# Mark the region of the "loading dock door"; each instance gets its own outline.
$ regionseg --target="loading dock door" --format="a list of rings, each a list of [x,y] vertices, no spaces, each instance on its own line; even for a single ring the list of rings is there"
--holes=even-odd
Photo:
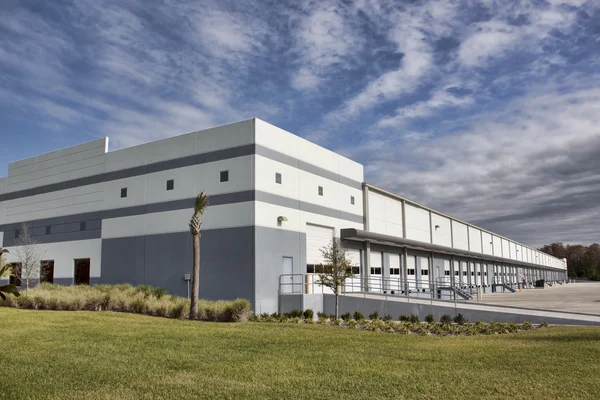
[[[306,273],[315,273],[317,266],[325,263],[321,250],[321,249],[330,245],[333,237],[333,228],[316,225],[306,224],[307,266]],[[315,293],[321,293],[320,285],[315,287]],[[332,292],[331,289],[323,288],[324,291],[328,292]],[[315,275],[313,278],[313,282],[317,281],[318,277]]]

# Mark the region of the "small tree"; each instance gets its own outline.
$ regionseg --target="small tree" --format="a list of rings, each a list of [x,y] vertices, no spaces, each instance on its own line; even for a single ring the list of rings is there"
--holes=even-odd
[[[325,261],[325,265],[319,265],[318,279],[317,283],[333,290],[335,295],[335,314],[336,320],[339,319],[339,292],[345,281],[345,280],[354,276],[352,270],[350,261],[346,258],[346,250],[342,247],[340,239],[334,237],[329,245],[322,248],[321,252]]]
[[[195,200],[194,207],[194,213],[189,223],[190,232],[193,239],[193,265],[192,288],[189,319],[197,319],[198,309],[199,285],[200,257],[200,233],[202,221],[202,217],[206,211],[208,204],[208,197],[205,192],[201,192]]]
[[[16,242],[15,255],[18,261],[18,263],[13,264],[12,275],[23,283],[25,283],[25,293],[27,294],[29,288],[35,280],[39,279],[39,280],[43,279],[46,272],[41,270],[40,266],[40,262],[44,255],[44,251],[36,240],[32,238],[27,225],[23,223],[20,234],[17,238]]]
[[[6,261],[4,254],[8,253],[8,250],[4,249],[0,249],[0,279],[5,276],[6,271],[13,267],[8,263]],[[3,300],[7,299],[5,293],[10,293],[18,297],[20,295],[16,286],[12,284],[7,284],[9,285],[4,285],[0,286],[0,298]]]

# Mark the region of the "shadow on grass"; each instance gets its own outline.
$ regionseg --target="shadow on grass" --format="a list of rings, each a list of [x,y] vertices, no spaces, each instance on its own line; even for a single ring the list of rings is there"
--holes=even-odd
[[[524,335],[509,335],[507,339],[519,341],[544,342],[542,341],[551,342],[558,342],[562,343],[575,342],[587,342],[591,341],[600,342],[600,326],[595,326],[593,327],[588,326],[582,327],[582,331],[574,332],[571,330],[567,332],[554,331],[552,327],[545,329],[544,334]]]

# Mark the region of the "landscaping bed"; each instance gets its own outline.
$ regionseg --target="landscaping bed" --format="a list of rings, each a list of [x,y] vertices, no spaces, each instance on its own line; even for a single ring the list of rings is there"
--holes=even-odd
[[[416,315],[405,316],[401,314],[395,322],[391,316],[387,315],[382,318],[375,312],[366,319],[361,313],[357,312],[353,315],[345,314],[338,319],[333,315],[318,313],[316,321],[312,310],[295,310],[282,314],[276,313],[271,314],[265,313],[252,317],[253,322],[308,324],[316,324],[342,327],[353,329],[400,334],[412,334],[424,336],[465,336],[501,334],[522,332],[549,326],[545,323],[535,326],[527,321],[521,324],[494,322],[489,323],[478,321],[470,323],[460,314],[452,318],[448,315],[444,315],[439,322],[435,322],[432,315],[427,316],[426,322],[421,322]]]
[[[86,311],[111,311],[132,313],[163,317],[185,319],[189,317],[190,303],[189,299],[167,294],[166,289],[146,285],[134,286],[127,284],[114,285],[76,286],[66,286],[43,283],[27,291],[21,291],[19,297],[9,295],[5,301],[0,300],[0,306],[26,309],[43,310]],[[245,299],[238,299],[231,301],[209,301],[200,299],[199,304],[198,320],[220,322],[241,322],[246,321],[252,316],[252,308],[250,302]]]

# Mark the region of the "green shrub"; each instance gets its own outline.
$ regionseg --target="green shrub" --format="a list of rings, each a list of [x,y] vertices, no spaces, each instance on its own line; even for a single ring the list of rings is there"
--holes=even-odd
[[[433,314],[428,314],[425,319],[425,320],[427,323],[431,323],[435,322],[435,318],[434,318]]]
[[[298,317],[293,317],[291,320],[291,322],[295,323],[299,324],[297,323],[301,323],[303,322],[302,318]]]
[[[146,298],[144,297],[135,297],[130,303],[130,311],[134,313],[142,314],[146,312],[147,311]]]
[[[454,322],[460,325],[462,325],[466,323],[467,321],[461,313],[459,313],[453,318]]]
[[[352,329],[356,329],[359,325],[359,324],[355,319],[351,319],[347,321],[347,326]]]
[[[405,322],[410,322],[410,317],[405,315],[400,315],[399,318],[400,321]]]
[[[332,324],[338,326],[342,325],[344,321],[340,319],[335,319],[335,317],[331,320],[332,322]]]
[[[326,313],[322,312],[317,312],[317,316],[320,320],[320,318],[324,318],[327,319],[328,317],[328,315]]]
[[[303,313],[304,319],[309,320],[313,320],[314,316],[314,313],[312,309],[306,309]]]
[[[396,330],[395,328],[396,333],[401,334],[410,334],[410,331],[406,325],[403,324],[401,325],[396,326]]]
[[[548,327],[548,323],[544,321],[540,323],[539,326],[540,328],[544,327]]]
[[[357,311],[355,311],[353,315],[354,320],[359,321],[363,320],[365,319],[363,314],[361,312]]]
[[[327,320],[328,320],[327,316],[322,314],[323,315],[319,315],[318,318],[317,323],[320,324],[327,324]]]
[[[303,315],[303,311],[298,309],[294,309],[290,311],[288,319],[289,318],[301,318]]]
[[[383,321],[392,321],[392,316],[388,314],[386,314],[385,316],[384,314]]]
[[[171,317],[181,319],[187,318],[189,314],[190,305],[189,301],[187,301],[181,300],[174,305],[171,311]]]
[[[440,317],[440,322],[443,324],[448,324],[452,323],[452,318],[451,316],[447,314],[443,314],[441,318]]]
[[[530,330],[534,328],[532,324],[529,322],[527,321],[522,324],[521,325],[521,329],[524,330]]]
[[[341,319],[345,321],[349,321],[351,318],[351,314],[348,312],[343,314],[340,317]]]
[[[419,316],[414,314],[411,314],[410,318],[410,322],[415,323],[419,323],[420,321]]]
[[[379,315],[377,311],[372,312],[374,313],[369,314],[369,319],[372,320],[377,320],[379,319]]]

